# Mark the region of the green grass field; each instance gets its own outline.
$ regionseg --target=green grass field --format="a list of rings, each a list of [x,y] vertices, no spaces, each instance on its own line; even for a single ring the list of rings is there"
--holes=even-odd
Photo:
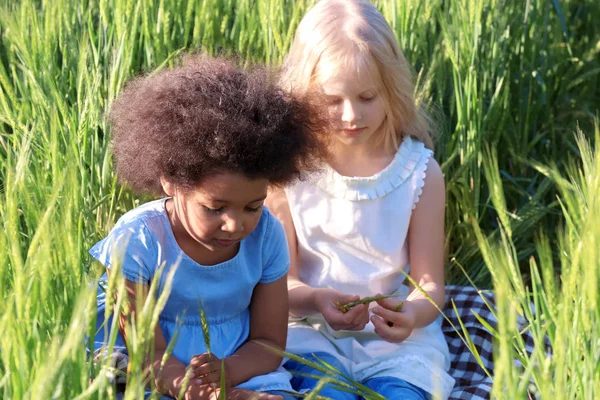
[[[497,296],[495,399],[527,399],[526,390],[535,384],[539,399],[595,399],[600,390],[600,170],[598,113],[600,109],[600,3],[596,0],[381,0],[376,2],[398,35],[402,47],[416,72],[418,99],[430,103],[441,125],[435,153],[447,178],[447,282],[492,288]],[[87,255],[87,249],[107,232],[122,213],[143,201],[117,185],[111,162],[105,113],[129,76],[172,65],[183,51],[199,49],[238,54],[245,60],[279,65],[289,46],[296,26],[312,1],[276,0],[80,0],[0,0],[0,222],[3,227],[0,237],[0,399],[109,399],[115,396],[103,375],[86,358],[84,336],[93,331],[96,289],[91,282],[100,272]],[[132,331],[134,340],[127,399],[139,398],[143,385],[140,379],[142,351],[152,339],[144,334],[159,308],[149,308]],[[515,320],[524,316],[539,346],[532,356],[525,355]],[[546,334],[554,347],[553,357],[548,359],[541,345]],[[521,371],[511,362],[517,356],[525,367]],[[101,376],[90,386],[89,376]]]

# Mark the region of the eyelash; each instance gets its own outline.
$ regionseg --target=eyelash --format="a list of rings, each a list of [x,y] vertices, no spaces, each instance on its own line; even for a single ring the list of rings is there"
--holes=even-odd
[[[217,215],[221,214],[225,209],[225,207],[221,207],[217,209],[215,209],[205,206],[203,206],[205,210],[209,212],[210,213]],[[246,211],[254,213],[258,212],[262,209],[263,205],[261,205],[255,208],[246,207]]]
[[[377,96],[375,95],[376,96],[364,97],[363,97],[358,98],[362,101],[366,102],[370,102],[374,100]],[[329,101],[329,104],[334,106],[337,105],[341,104],[341,99],[333,99]]]
[[[216,209],[211,208],[206,206],[203,206],[205,210],[213,214],[220,214],[224,211],[224,207],[223,207]]]

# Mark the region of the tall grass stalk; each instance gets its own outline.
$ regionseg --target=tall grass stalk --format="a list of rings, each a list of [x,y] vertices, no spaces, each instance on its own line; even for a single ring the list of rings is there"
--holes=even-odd
[[[600,148],[591,145],[582,132],[578,130],[577,141],[582,159],[571,159],[568,164],[567,176],[563,177],[556,166],[548,167],[538,164],[534,165],[541,173],[554,181],[560,193],[559,200],[566,223],[558,228],[558,253],[552,248],[546,232],[538,229],[535,242],[536,252],[529,258],[530,280],[525,281],[519,271],[519,255],[510,233],[510,227],[501,222],[501,236],[492,238],[486,237],[477,229],[480,249],[493,278],[498,321],[494,394],[498,398],[524,398],[528,390],[539,393],[539,398],[592,399],[600,388],[600,372],[598,368],[600,332],[600,303],[598,293],[600,286],[600,269],[598,244],[600,240],[600,231],[596,222],[600,215]],[[485,166],[489,186],[500,192],[502,182],[493,172],[498,168],[491,162]],[[534,342],[534,351],[529,355],[521,334],[525,331],[531,332]],[[500,198],[495,203],[499,213],[507,212]],[[598,143],[600,132],[596,124],[594,139]],[[518,359],[523,367],[516,367],[512,359]]]

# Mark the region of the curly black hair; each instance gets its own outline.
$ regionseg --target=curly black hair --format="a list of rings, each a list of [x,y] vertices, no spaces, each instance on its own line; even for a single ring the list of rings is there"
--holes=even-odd
[[[326,147],[319,132],[324,132],[325,120],[309,102],[293,98],[277,87],[275,76],[265,68],[241,69],[232,60],[200,54],[189,58],[181,66],[161,71],[153,75],[132,79],[112,106],[109,117],[111,125],[113,151],[116,171],[120,181],[139,193],[163,195],[160,177],[184,189],[195,188],[207,177],[226,172],[242,174],[250,179],[264,178],[274,185],[280,186],[318,168],[325,155]]]

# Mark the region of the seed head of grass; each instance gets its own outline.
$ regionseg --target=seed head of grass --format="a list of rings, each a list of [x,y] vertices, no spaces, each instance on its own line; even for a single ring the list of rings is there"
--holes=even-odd
[[[394,294],[390,295],[380,295],[368,297],[363,298],[349,303],[343,304],[337,301],[332,301],[332,304],[339,310],[344,313],[348,312],[352,308],[358,305],[363,304],[368,304],[375,301],[382,300],[388,298],[394,297],[398,297],[400,295]],[[394,311],[400,311],[404,303],[402,302],[395,308],[401,308]]]

